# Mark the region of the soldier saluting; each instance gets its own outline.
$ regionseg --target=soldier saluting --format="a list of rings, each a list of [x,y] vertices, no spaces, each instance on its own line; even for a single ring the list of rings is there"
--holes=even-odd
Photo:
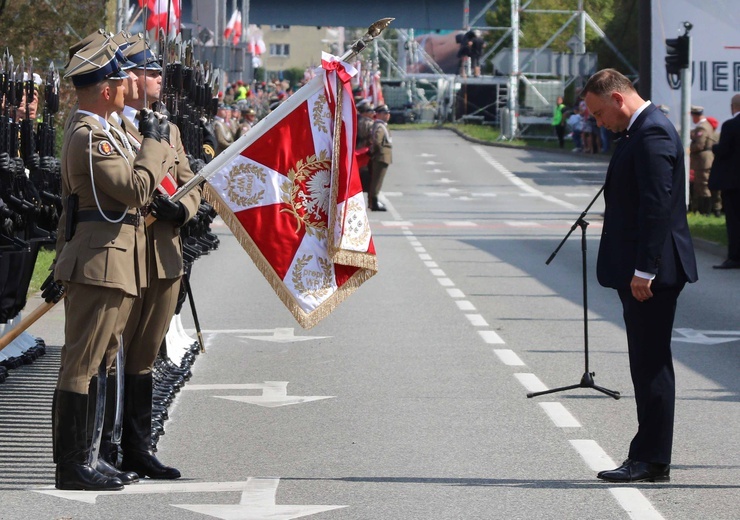
[[[62,150],[62,190],[64,209],[60,220],[54,278],[65,285],[65,342],[61,354],[61,364],[52,411],[56,487],[60,489],[103,490],[118,490],[123,488],[122,479],[97,471],[90,432],[94,411],[89,398],[93,391],[91,380],[104,358],[112,360],[135,298],[145,278],[145,247],[136,230],[143,225],[138,208],[144,205],[165,174],[172,156],[167,142],[169,127],[150,113],[141,120],[139,130],[144,137],[140,152],[135,156],[121,128],[116,128],[107,121],[112,113],[123,109],[126,74],[116,58],[117,46],[106,40],[103,44],[92,44],[74,53],[66,75],[74,83],[79,105],[65,132]]]

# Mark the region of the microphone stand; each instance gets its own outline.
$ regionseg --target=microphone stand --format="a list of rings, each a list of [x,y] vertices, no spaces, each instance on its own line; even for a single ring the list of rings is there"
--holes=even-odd
[[[589,222],[584,219],[591,207],[602,193],[604,189],[604,184],[598,192],[571,227],[568,232],[546,262],[546,266],[550,264],[566,241],[578,226],[581,230],[582,274],[583,302],[584,350],[585,360],[585,369],[582,377],[579,383],[538,392],[530,392],[526,394],[528,398],[536,397],[541,395],[581,388],[590,388],[605,394],[618,400],[621,397],[620,392],[604,388],[595,384],[594,380],[595,372],[590,372],[589,365],[588,324],[587,273],[587,253],[586,230]]]

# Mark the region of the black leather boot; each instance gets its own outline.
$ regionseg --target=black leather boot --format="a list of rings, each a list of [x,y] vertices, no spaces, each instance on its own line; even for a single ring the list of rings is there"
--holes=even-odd
[[[151,447],[152,409],[152,373],[144,375],[125,375],[124,386],[124,414],[122,438],[122,446],[123,456],[121,468],[127,471],[133,471],[142,477],[148,477],[154,479],[176,479],[181,477],[180,471],[175,468],[166,466],[160,462],[154,454]]]
[[[88,441],[88,395],[60,390],[56,390],[53,402],[53,410],[54,418],[53,423],[54,448],[56,463],[55,484],[57,489],[70,490],[114,491],[123,489],[123,484],[120,479],[104,475],[88,464],[90,448]]]
[[[98,458],[95,467],[96,470],[105,475],[111,477],[117,477],[126,485],[139,481],[139,476],[134,472],[124,472],[118,470],[120,450],[120,445],[113,442],[113,432],[115,424],[116,400],[116,375],[109,375],[107,378],[104,421],[99,452]],[[94,377],[93,382],[98,378]]]

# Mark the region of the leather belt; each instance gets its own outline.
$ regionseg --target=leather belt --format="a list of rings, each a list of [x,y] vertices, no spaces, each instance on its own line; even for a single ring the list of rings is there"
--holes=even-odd
[[[80,223],[83,222],[97,222],[118,223],[130,225],[138,228],[141,218],[139,212],[133,214],[127,213],[120,222],[110,222],[104,218],[104,216],[97,210],[78,210],[76,217],[76,222]],[[111,220],[116,221],[120,218],[120,215],[112,215],[108,212],[106,212],[106,216]]]

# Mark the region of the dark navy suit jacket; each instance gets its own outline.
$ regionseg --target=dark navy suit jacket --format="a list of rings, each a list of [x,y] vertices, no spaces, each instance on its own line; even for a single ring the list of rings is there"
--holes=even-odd
[[[621,290],[627,290],[636,269],[656,275],[651,288],[676,287],[697,280],[696,262],[686,216],[684,148],[673,124],[651,103],[637,118],[626,135],[621,138],[615,150],[607,171],[604,194],[606,207],[597,264],[597,274],[600,285]]]
[[[709,180],[709,188],[715,190],[721,190],[740,189],[740,115],[736,114],[733,118],[723,123],[718,144],[713,145],[714,159]]]

